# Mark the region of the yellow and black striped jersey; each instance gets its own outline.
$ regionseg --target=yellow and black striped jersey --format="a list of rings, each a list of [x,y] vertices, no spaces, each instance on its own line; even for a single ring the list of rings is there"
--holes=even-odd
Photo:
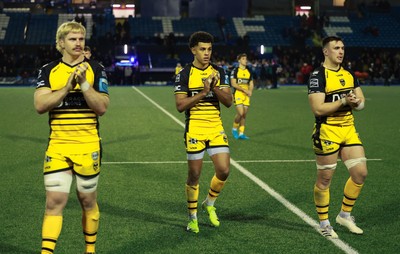
[[[253,80],[253,76],[251,72],[247,67],[244,69],[243,69],[239,67],[236,67],[232,70],[230,78],[233,79],[235,79],[237,84],[238,85],[242,88],[246,90],[250,89],[249,88],[249,83]]]
[[[79,83],[75,88],[67,94],[60,105],[49,111],[49,118],[50,132],[49,147],[56,146],[64,151],[82,152],[90,147],[99,147],[99,126],[98,117],[94,111],[88,106],[80,89]],[[59,59],[43,66],[39,71],[37,85],[36,89],[49,89],[53,91],[57,91],[65,86],[70,75],[79,64],[71,66]],[[95,61],[85,59],[89,65],[86,75],[87,82],[97,91],[108,97],[108,82],[104,67]]]
[[[201,133],[208,133],[214,128],[221,125],[222,123],[220,115],[220,105],[217,97],[211,90],[208,95],[191,108],[185,111],[186,121],[186,131]],[[220,73],[220,79],[215,86],[222,88],[226,87],[230,89],[229,80],[229,76],[225,73],[224,69],[214,64],[211,64],[204,69],[199,69],[192,64],[188,64],[177,74],[175,81],[175,94],[185,94],[189,97],[192,97],[204,89],[203,81],[216,70]]]
[[[325,102],[333,102],[339,100],[351,91],[356,88],[360,86],[358,80],[354,74],[349,70],[341,66],[338,70],[331,70],[320,66],[312,72],[308,82],[308,94],[317,93],[325,93]],[[324,123],[334,125],[350,125],[354,124],[354,118],[352,112],[351,106],[341,107],[338,111],[326,116],[316,117],[316,123]]]

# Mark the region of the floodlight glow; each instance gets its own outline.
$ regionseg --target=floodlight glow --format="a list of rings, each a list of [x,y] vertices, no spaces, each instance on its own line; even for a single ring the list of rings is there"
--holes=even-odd
[[[124,48],[123,51],[124,49],[124,54],[127,54],[128,52],[128,45],[126,44],[124,44]]]
[[[260,53],[263,54],[265,53],[265,50],[264,45],[261,45],[260,48]]]

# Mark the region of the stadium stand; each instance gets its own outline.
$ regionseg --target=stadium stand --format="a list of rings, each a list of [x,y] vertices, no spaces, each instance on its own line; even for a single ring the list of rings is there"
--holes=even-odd
[[[9,17],[6,15],[1,13],[0,16],[0,40],[4,40],[5,38],[6,30],[5,30],[8,26],[10,17]]]
[[[7,45],[21,45],[25,44],[25,37],[24,32],[27,25],[29,21],[29,13],[23,12],[7,12],[9,11],[2,13],[2,19],[4,20],[8,19],[8,24],[6,27],[4,22],[1,30],[5,33],[4,40],[0,39],[0,44]]]
[[[268,58],[284,64],[285,60],[280,52],[298,52],[298,47],[313,48],[319,44],[322,37],[329,35],[337,35],[343,37],[348,48],[356,48],[354,61],[361,61],[356,58],[362,50],[370,48],[372,53],[376,49],[383,49],[387,52],[395,52],[400,46],[400,41],[394,31],[398,31],[400,27],[400,7],[382,12],[376,12],[370,11],[364,15],[354,12],[330,12],[325,24],[316,19],[314,24],[310,24],[306,17],[279,15],[272,16],[258,15],[251,17],[233,17],[215,18],[161,17],[130,17],[125,20],[116,19],[112,13],[63,13],[43,14],[29,13],[23,8],[4,8],[0,16],[0,46],[9,51],[35,53],[38,47],[54,46],[54,37],[58,25],[65,21],[74,19],[83,22],[87,29],[88,44],[93,48],[95,58],[103,62],[112,73],[115,60],[115,51],[113,46],[124,44],[134,45],[140,65],[146,70],[150,68],[163,68],[170,69],[174,67],[178,61],[184,63],[189,62],[192,57],[187,50],[188,36],[194,31],[201,30],[209,32],[215,36],[216,49],[214,54],[215,60],[230,62],[234,61],[236,52],[245,50],[253,60]],[[294,57],[288,76],[295,77],[297,71],[305,61],[310,63],[313,58],[305,55],[311,54],[307,48],[301,58]],[[272,49],[272,54],[260,55],[259,50],[260,44]],[[368,68],[359,64],[352,64],[354,68],[364,75],[368,72]],[[40,58],[28,73],[34,73],[41,63]],[[399,72],[398,61],[390,60],[396,64],[392,69],[393,73]],[[362,61],[372,61],[371,57]],[[311,51],[314,57],[318,54]],[[22,70],[15,70],[16,74]]]
[[[397,35],[393,32],[400,27],[400,24],[397,18],[391,15],[373,13],[369,18],[362,18],[351,16],[350,17],[344,16],[334,16],[329,19],[330,26],[324,28],[325,35],[336,35],[340,36],[346,41],[346,45],[350,47],[383,47],[391,48],[400,47],[400,42]]]
[[[140,17],[142,18],[133,18],[129,19],[129,22],[131,29],[130,31],[132,36],[136,36],[140,38],[148,38],[153,37],[163,32],[163,28],[162,23],[160,19],[157,20],[157,19],[145,17]]]
[[[57,28],[59,16],[57,15],[38,14],[36,15],[31,15],[29,22],[29,25],[27,29],[26,36],[26,45],[49,45],[54,43],[55,39],[55,35]]]

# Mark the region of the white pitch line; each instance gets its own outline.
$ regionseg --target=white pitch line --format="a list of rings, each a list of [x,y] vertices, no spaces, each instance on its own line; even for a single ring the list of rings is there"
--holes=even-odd
[[[298,216],[305,222],[312,227],[317,231],[318,231],[319,224],[305,213],[290,202],[264,182],[250,172],[233,159],[231,157],[230,163],[242,173],[254,182],[268,193],[288,209]],[[330,241],[346,253],[351,254],[356,254],[359,252],[353,248],[343,241],[339,239],[332,239],[324,238]],[[182,122],[163,108],[143,93],[140,90],[133,86],[132,88],[140,94],[176,122],[183,127],[186,126]]]
[[[132,88],[141,95],[145,98],[155,106],[177,123],[184,128],[185,126],[182,122],[166,110],[163,108],[158,104],[142,92],[140,90],[133,86]]]
[[[136,162],[130,161],[123,161],[121,162],[102,162],[102,164],[184,164],[188,162],[186,161],[134,161]],[[205,160],[204,162],[206,162]],[[209,162],[211,162],[210,160]]]
[[[238,160],[235,162],[248,163],[291,163],[308,162],[315,162],[315,159],[311,160],[304,160],[297,159],[299,160],[293,159],[295,160]],[[378,158],[376,159],[367,159],[367,161],[381,161],[383,160]],[[338,161],[340,161],[339,159]]]
[[[231,158],[231,165],[235,166],[238,170],[254,182],[288,209],[299,217],[305,222],[313,228],[319,233],[319,223],[314,220],[301,210],[290,202],[277,192],[264,182],[250,172],[235,161]],[[335,245],[346,253],[351,254],[357,254],[358,252],[353,248],[343,241],[339,239],[333,239],[325,238],[330,241]]]
[[[125,161],[117,162],[119,161],[111,162],[113,161],[109,161],[107,162],[102,162],[102,164],[185,164],[188,162],[186,161]],[[306,163],[311,162],[315,163],[315,160],[236,160],[237,163],[297,163],[302,162]],[[366,159],[369,161],[382,161],[382,159]],[[204,160],[203,163],[212,163],[212,161]]]

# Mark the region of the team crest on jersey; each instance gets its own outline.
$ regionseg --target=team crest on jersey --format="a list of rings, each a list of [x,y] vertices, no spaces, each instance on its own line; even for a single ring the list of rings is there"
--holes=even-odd
[[[190,138],[189,143],[192,144],[197,144],[197,142],[198,142],[196,138]]]
[[[340,79],[340,82],[342,86],[345,86],[345,82],[346,83],[344,79]]]
[[[96,159],[97,161],[99,157],[99,153],[96,151],[97,152],[93,152],[92,155],[92,159],[96,161]]]

